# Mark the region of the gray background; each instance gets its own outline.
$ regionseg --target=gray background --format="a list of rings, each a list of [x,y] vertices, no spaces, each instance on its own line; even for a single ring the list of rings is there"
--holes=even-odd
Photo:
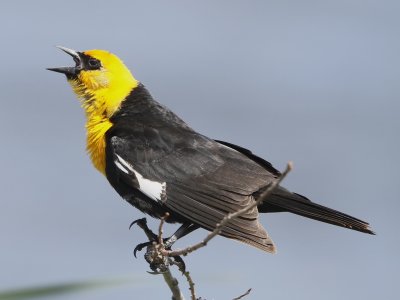
[[[91,165],[85,151],[84,115],[64,76],[46,71],[46,67],[72,65],[72,60],[53,46],[59,44],[78,50],[97,48],[110,50],[120,56],[138,79],[148,86],[155,98],[175,111],[197,130],[209,136],[243,145],[283,169],[288,160],[294,160],[295,168],[283,185],[316,201],[369,221],[379,235],[370,236],[287,214],[263,215],[262,220],[278,247],[278,255],[269,255],[251,247],[219,237],[206,248],[188,257],[186,261],[197,284],[198,295],[208,299],[230,299],[253,287],[251,299],[394,299],[398,293],[399,273],[399,144],[400,1],[280,1],[81,1],[10,1],[1,3],[0,16],[1,58],[0,79],[1,88],[0,131],[2,142],[0,150],[0,289],[130,275],[134,277],[131,284],[123,287],[60,297],[60,299],[169,299],[162,277],[153,277],[146,273],[147,265],[142,258],[135,260],[130,252],[135,244],[144,240],[144,235],[137,230],[128,231],[128,223],[143,215],[119,198],[106,181]],[[206,232],[200,231],[178,243],[182,247],[200,239]]]

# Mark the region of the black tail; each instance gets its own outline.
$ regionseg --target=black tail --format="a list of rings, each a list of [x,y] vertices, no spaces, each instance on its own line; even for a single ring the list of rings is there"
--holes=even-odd
[[[298,194],[292,193],[280,186],[276,191],[259,206],[259,212],[289,212],[320,221],[331,224],[370,234],[375,234],[371,229],[368,223],[366,222],[343,213],[323,206],[312,202],[305,197]]]

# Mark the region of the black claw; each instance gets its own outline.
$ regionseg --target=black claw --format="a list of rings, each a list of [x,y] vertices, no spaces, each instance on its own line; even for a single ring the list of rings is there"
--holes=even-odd
[[[134,224],[139,224],[143,222],[144,222],[145,225],[147,222],[146,218],[140,218],[142,219],[138,219],[134,221],[130,224],[129,229],[129,231]]]
[[[163,271],[148,271],[146,272],[152,275],[160,275],[165,273],[167,271],[161,272]]]
[[[176,256],[174,257],[174,261],[173,263],[178,266],[179,269],[182,273],[183,275],[186,271],[186,266],[184,261],[180,256]]]
[[[150,242],[141,243],[137,245],[134,249],[133,253],[135,258],[137,258],[136,254],[138,250],[140,252],[144,248],[149,246],[152,245],[153,242],[148,241]]]

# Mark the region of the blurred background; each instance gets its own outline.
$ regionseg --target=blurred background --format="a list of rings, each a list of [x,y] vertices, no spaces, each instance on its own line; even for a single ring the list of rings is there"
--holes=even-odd
[[[129,231],[128,224],[143,215],[120,198],[103,177],[93,168],[85,151],[84,114],[63,75],[45,71],[46,67],[73,65],[72,59],[53,46],[61,45],[78,50],[107,49],[121,57],[136,77],[147,86],[155,98],[176,112],[194,128],[205,135],[241,145],[272,162],[279,169],[283,169],[287,161],[293,160],[295,168],[284,183],[286,187],[325,205],[345,212],[370,222],[377,235],[371,236],[287,214],[262,215],[262,221],[278,247],[278,254],[271,255],[228,239],[218,238],[207,247],[186,258],[186,263],[196,283],[198,295],[208,299],[231,299],[253,287],[250,299],[394,299],[398,293],[400,237],[399,204],[400,59],[400,2],[386,0],[284,1],[96,1],[38,1],[3,1],[0,11],[0,29],[2,65],[0,71],[0,134],[2,138],[0,153],[0,291],[30,287],[122,277],[131,278],[130,283],[117,287],[64,295],[53,299],[170,299],[169,292],[161,276],[155,277],[146,273],[148,267],[141,255],[135,260],[131,252],[136,244],[145,240],[143,233],[136,229]],[[207,233],[200,230],[175,245],[181,248],[198,240]],[[183,277],[176,273],[185,292],[187,288]],[[165,231],[172,233],[177,227],[170,225]],[[150,221],[154,229],[159,222]]]

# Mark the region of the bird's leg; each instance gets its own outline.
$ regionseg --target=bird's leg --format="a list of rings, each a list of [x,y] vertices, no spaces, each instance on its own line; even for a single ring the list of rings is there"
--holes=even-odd
[[[199,228],[199,226],[189,223],[184,223],[184,224],[180,226],[176,232],[164,241],[164,245],[166,249],[171,249],[172,245],[179,239],[185,236],[190,233]]]

